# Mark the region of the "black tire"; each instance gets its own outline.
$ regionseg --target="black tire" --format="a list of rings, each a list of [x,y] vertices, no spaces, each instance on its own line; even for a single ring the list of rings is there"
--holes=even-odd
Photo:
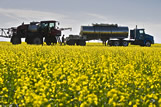
[[[47,45],[51,45],[51,39],[49,37],[45,37],[45,41]]]
[[[57,40],[55,36],[53,37],[49,36],[51,37],[47,36],[49,37],[45,37],[45,41],[47,45],[51,45],[53,42],[53,44],[57,44]]]
[[[129,42],[128,44],[128,41],[122,41],[122,46],[128,46]]]
[[[84,46],[86,45],[86,42],[83,40],[79,41],[75,44],[77,45]]]
[[[80,46],[86,46],[86,42],[84,40],[81,45],[80,43]]]
[[[68,45],[75,45],[75,41],[74,40],[70,40],[65,43]]]
[[[120,46],[120,42],[118,41],[114,41],[113,44],[115,46]]]
[[[46,42],[47,45],[51,45],[51,42]]]
[[[32,44],[32,38],[26,37],[25,42],[28,44]]]
[[[109,40],[108,43],[109,46],[113,46],[113,42]]]
[[[52,39],[52,43],[55,44],[57,44],[57,40],[56,37],[53,37]]]
[[[43,38],[39,37],[34,37],[33,40],[33,44],[34,44],[38,45],[43,44]]]
[[[151,47],[151,42],[149,41],[148,40],[145,44],[146,47]]]
[[[18,36],[12,36],[11,41],[12,44],[16,45],[17,44],[21,44],[21,38]]]

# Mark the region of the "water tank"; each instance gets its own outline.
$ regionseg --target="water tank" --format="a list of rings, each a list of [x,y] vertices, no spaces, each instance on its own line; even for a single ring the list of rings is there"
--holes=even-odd
[[[31,22],[29,25],[28,30],[31,32],[37,32],[38,28],[38,26],[39,22]]]
[[[80,36],[81,34],[81,36],[85,36],[87,39],[87,40],[102,39],[116,38],[121,39],[128,38],[128,34],[129,30],[128,27],[124,27],[116,25],[102,24],[95,24],[92,26],[81,26]]]
[[[38,30],[37,25],[29,25],[29,28],[28,28],[30,32],[37,32],[37,28]]]

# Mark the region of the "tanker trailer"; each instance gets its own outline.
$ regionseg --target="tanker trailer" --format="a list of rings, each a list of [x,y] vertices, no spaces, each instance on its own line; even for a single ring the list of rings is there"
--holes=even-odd
[[[123,39],[122,40],[125,38],[128,38],[128,27],[125,27],[119,26],[116,24],[93,24],[93,26],[81,26],[80,35],[81,36],[75,35],[70,35],[67,39],[67,43],[68,45],[81,44],[82,46],[86,44],[83,42],[87,41],[92,40],[97,40],[106,41],[110,39],[111,38]]]
[[[93,24],[93,26],[81,26],[80,36],[81,34],[81,36],[85,36],[86,38],[86,40],[96,40],[100,39],[104,41],[104,40],[106,41],[110,39],[110,38],[114,38],[123,39],[128,37],[128,27],[122,27],[117,25],[117,24],[115,25],[111,24],[113,25],[105,24]]]
[[[149,46],[154,43],[154,41],[153,36],[151,36],[147,34],[145,34],[144,29],[138,29],[130,30],[130,38],[133,38],[129,40],[123,40],[127,38],[128,38],[129,32],[129,28],[125,26],[119,26],[116,24],[94,24],[91,26],[81,26],[80,35],[71,35],[67,38],[66,43],[70,45],[74,45],[75,44],[79,45],[79,44],[83,46],[85,45],[85,41],[94,40],[100,40],[104,42],[106,46],[106,41],[108,41],[108,44],[111,46],[128,46],[129,42],[130,43],[134,45]]]

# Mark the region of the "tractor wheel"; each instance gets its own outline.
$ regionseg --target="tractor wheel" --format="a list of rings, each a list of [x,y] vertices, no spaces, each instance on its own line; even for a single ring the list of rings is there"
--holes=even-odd
[[[51,39],[49,37],[45,37],[44,43],[45,41],[47,45],[51,45]]]
[[[51,45],[51,42],[46,42],[47,45]]]
[[[12,44],[21,44],[21,38],[17,36],[12,36],[11,41]]]
[[[145,46],[150,47],[151,46],[151,42],[147,41],[145,44]]]
[[[115,46],[120,46],[120,42],[118,41],[114,41],[113,44]]]
[[[26,37],[25,42],[28,44],[32,44],[32,38]]]
[[[52,40],[53,44],[57,44],[57,40],[56,37],[53,37]]]
[[[38,44],[36,45],[43,44],[43,38],[39,37],[35,37],[34,39],[33,37],[33,44]]]
[[[127,41],[123,41],[122,44],[122,46],[128,46],[129,43]]]

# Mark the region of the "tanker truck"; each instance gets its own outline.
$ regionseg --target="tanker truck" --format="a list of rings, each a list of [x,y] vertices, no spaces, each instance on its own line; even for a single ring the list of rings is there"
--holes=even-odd
[[[152,43],[153,45],[154,43],[154,39],[152,35],[146,34],[144,29],[139,29],[138,30],[137,25],[135,29],[129,31],[129,28],[126,26],[119,26],[116,24],[94,24],[91,26],[81,26],[80,35],[68,35],[70,36],[66,38],[66,44],[71,45],[79,45],[84,46],[86,45],[86,41],[93,40],[101,40],[106,45],[106,41],[108,41],[107,44],[110,46],[128,46],[130,42],[133,45],[147,46],[150,47]],[[127,38],[130,36],[130,39]]]

